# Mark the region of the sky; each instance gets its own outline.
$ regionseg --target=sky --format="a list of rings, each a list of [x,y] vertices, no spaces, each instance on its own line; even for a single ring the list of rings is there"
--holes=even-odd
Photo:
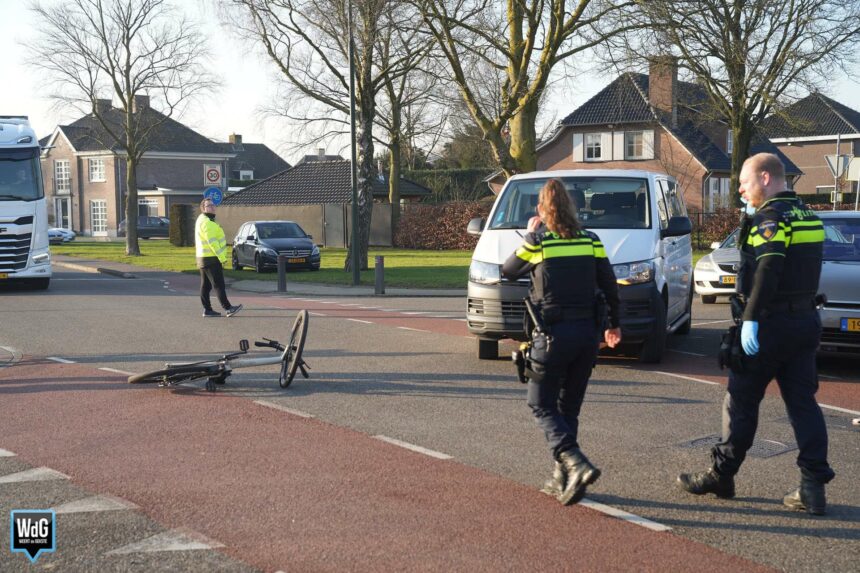
[[[245,44],[233,36],[221,25],[211,2],[204,0],[175,0],[176,4],[199,19],[201,32],[207,35],[212,56],[212,64],[220,73],[222,85],[220,90],[207,94],[191,109],[177,119],[206,136],[218,141],[226,141],[230,133],[241,134],[247,143],[264,143],[293,164],[306,153],[316,153],[316,146],[297,151],[290,126],[279,120],[263,117],[259,110],[275,95],[273,80],[275,69],[264,59],[253,55]],[[40,87],[44,78],[26,64],[28,42],[32,43],[39,23],[27,8],[28,0],[0,0],[0,22],[4,23],[0,42],[0,115],[28,115],[39,137],[50,134],[58,124],[70,123],[80,116],[76,110],[57,110]],[[602,89],[610,81],[605,77],[586,73],[573,82],[559,84],[546,103],[546,116],[560,120]],[[826,95],[850,107],[860,110],[860,66],[853,73],[836,78]],[[343,141],[331,141],[327,153],[342,152]]]

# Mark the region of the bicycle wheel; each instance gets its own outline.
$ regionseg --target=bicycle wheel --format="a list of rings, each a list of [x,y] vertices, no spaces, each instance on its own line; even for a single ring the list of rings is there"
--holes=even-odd
[[[147,373],[133,375],[128,377],[128,383],[134,384],[153,383],[167,383],[172,384],[211,376],[217,374],[220,369],[219,364],[197,364],[193,365],[176,366]]]
[[[287,388],[291,383],[301,362],[301,356],[308,328],[308,314],[306,310],[301,310],[298,314],[294,322],[287,347],[286,357],[283,361],[281,371],[279,378],[279,384],[281,388]]]

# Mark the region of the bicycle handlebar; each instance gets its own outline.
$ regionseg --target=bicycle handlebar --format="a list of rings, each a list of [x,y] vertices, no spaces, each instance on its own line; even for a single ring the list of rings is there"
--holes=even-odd
[[[285,347],[275,340],[264,338],[265,342],[259,341],[255,341],[254,345],[257,347],[265,347],[272,348],[279,351],[283,351]]]

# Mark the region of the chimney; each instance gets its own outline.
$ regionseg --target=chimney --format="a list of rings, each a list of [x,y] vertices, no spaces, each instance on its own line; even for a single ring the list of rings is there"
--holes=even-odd
[[[233,134],[229,135],[229,143],[236,145],[241,145],[242,143],[242,136],[239,134]]]
[[[135,113],[149,107],[149,96],[143,95],[135,95],[133,103],[133,112]]]
[[[322,161],[323,160],[325,159],[325,148],[320,147],[319,149],[318,147],[318,160]]]
[[[677,126],[677,81],[678,71],[677,58],[670,55],[654,56],[650,61],[649,74],[649,92],[648,96],[651,104],[654,108],[669,115],[672,128]]]
[[[104,112],[112,108],[112,103],[111,99],[95,99],[94,111]]]

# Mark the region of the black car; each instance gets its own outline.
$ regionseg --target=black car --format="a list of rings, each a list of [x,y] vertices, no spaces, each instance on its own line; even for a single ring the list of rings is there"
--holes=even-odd
[[[151,216],[139,216],[137,223],[137,233],[138,237],[143,239],[154,238],[169,238],[169,219],[165,217]],[[118,232],[118,236],[125,236],[126,232],[126,221],[124,220],[119,223]]]
[[[253,266],[257,272],[277,269],[277,255],[285,255],[287,269],[303,268],[317,271],[320,267],[320,250],[313,242],[312,236],[307,234],[297,223],[290,221],[251,221],[241,225],[233,241],[232,268],[237,271],[246,266]]]

